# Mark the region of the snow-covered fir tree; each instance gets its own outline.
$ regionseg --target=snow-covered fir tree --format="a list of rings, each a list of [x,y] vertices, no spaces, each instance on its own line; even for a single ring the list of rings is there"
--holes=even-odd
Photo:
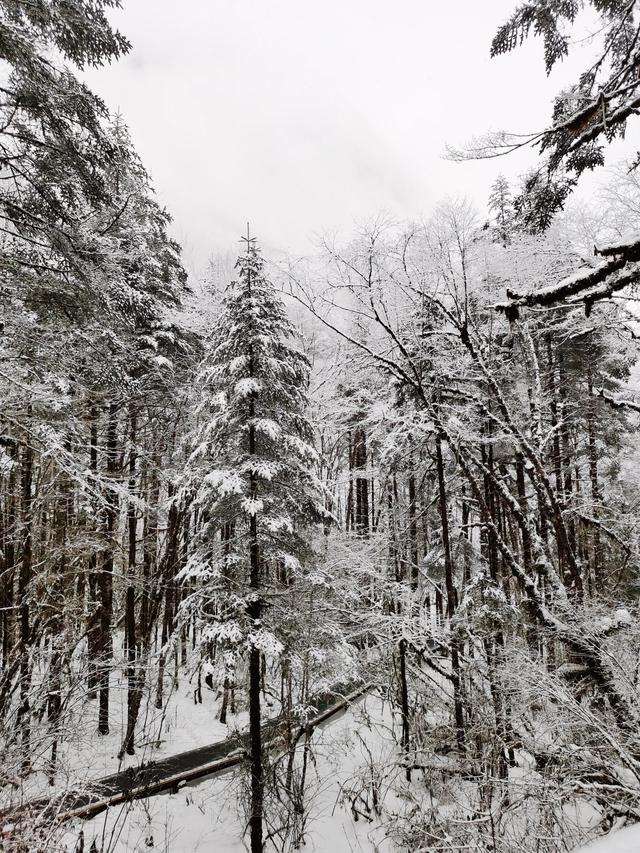
[[[488,210],[492,217],[492,232],[495,240],[500,242],[505,246],[510,242],[514,226],[514,216],[509,183],[503,175],[499,175],[491,187],[488,203]]]
[[[305,415],[310,365],[305,355],[296,346],[297,331],[287,317],[285,306],[264,271],[264,262],[252,238],[246,237],[246,251],[237,259],[238,281],[231,284],[225,296],[223,310],[209,343],[199,377],[201,398],[195,447],[189,459],[185,479],[186,488],[195,490],[195,504],[204,521],[183,577],[199,587],[187,600],[185,609],[206,623],[202,635],[205,649],[214,644],[228,648],[227,661],[245,653],[248,658],[252,779],[251,850],[262,851],[262,806],[264,783],[262,760],[260,692],[262,660],[279,654],[283,648],[271,615],[270,596],[304,581],[304,562],[311,553],[306,529],[324,516],[321,491],[315,469],[317,460],[312,428]]]

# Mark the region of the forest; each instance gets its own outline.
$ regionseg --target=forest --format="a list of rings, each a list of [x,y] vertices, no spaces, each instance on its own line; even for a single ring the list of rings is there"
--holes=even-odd
[[[493,132],[447,154],[454,161],[498,160],[486,205],[446,198],[422,221],[402,221],[375,212],[346,239],[325,237],[309,257],[268,258],[251,223],[238,222],[238,244],[212,259],[202,282],[187,273],[170,214],[160,203],[125,122],[84,83],[83,70],[114,63],[132,48],[109,19],[119,0],[0,0],[0,388],[0,850],[15,853],[122,853],[126,851],[330,851],[334,853],[543,853],[640,851],[640,310],[640,158],[606,164],[606,182],[585,202],[573,193],[584,174],[602,171],[613,144],[636,133],[640,96],[640,4],[634,0],[529,0],[516,6],[485,49],[497,58],[532,38],[543,46],[541,78],[572,52],[581,14],[595,21],[589,64],[554,101],[547,127],[527,136]],[[532,165],[519,183],[503,177],[500,158],[528,148]]]

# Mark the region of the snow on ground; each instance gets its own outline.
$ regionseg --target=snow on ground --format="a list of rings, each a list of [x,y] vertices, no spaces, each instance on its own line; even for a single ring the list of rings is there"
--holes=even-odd
[[[110,683],[110,734],[97,735],[98,713],[98,700],[79,697],[74,708],[70,709],[62,731],[54,790],[80,789],[90,782],[132,766],[136,766],[225,739],[235,732],[248,726],[248,713],[228,714],[226,726],[218,722],[219,698],[202,680],[202,704],[193,702],[196,677],[191,681],[182,667],[176,684],[172,667],[165,677],[164,708],[155,708],[155,683],[147,685],[140,710],[135,741],[135,755],[117,759],[126,727],[127,709],[127,682],[121,670],[114,670]],[[33,765],[40,771],[30,774],[24,781],[22,789],[14,792],[15,800],[51,794],[46,771],[48,754],[37,750]],[[37,745],[38,731],[34,726],[33,741]],[[242,688],[237,697],[242,700]],[[267,707],[266,714],[274,713]]]
[[[612,832],[601,838],[585,846],[578,849],[573,853],[640,853],[640,824],[628,827]]]
[[[392,847],[378,821],[354,820],[348,800],[362,788],[361,776],[375,777],[375,765],[388,766],[396,747],[390,735],[391,716],[388,706],[377,696],[367,696],[347,712],[327,722],[313,733],[311,741],[315,762],[310,762],[307,788],[310,813],[306,849],[309,853],[370,853],[391,853]],[[155,853],[194,853],[214,850],[220,853],[243,853],[247,849],[242,837],[244,820],[240,809],[242,776],[237,769],[181,789],[178,794],[166,794],[113,809],[75,827],[65,838],[66,849],[72,853],[82,828],[86,850],[95,838],[98,849],[103,846],[104,853],[141,853],[153,849]]]

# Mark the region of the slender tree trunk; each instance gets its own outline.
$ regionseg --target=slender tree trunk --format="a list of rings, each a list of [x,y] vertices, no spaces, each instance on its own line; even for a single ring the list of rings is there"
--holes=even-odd
[[[21,463],[21,495],[22,551],[19,576],[20,634],[20,701],[18,713],[22,752],[22,768],[26,771],[30,765],[31,735],[31,710],[29,696],[31,677],[31,643],[30,602],[33,552],[32,547],[32,512],[33,450],[26,441],[22,446]]]
[[[3,514],[4,520],[2,534],[2,547],[0,557],[0,565],[2,569],[2,668],[7,669],[10,664],[10,653],[14,640],[14,630],[15,572],[16,558],[15,547],[17,527],[16,491],[16,464],[11,467],[9,475],[5,503],[6,510]],[[9,452],[14,462],[17,454],[15,444],[11,444]]]
[[[136,633],[135,589],[137,562],[137,511],[134,501],[136,482],[136,460],[137,418],[135,410],[132,404],[130,414],[129,503],[127,512],[128,560],[127,584],[125,608],[125,648],[127,660],[127,727],[119,755],[121,760],[125,752],[129,755],[135,754],[134,741],[135,729],[142,697],[142,683],[143,677],[137,660],[139,649]]]
[[[161,455],[157,450],[152,453],[151,464],[151,469],[148,473],[148,498],[143,523],[143,583],[140,610],[140,630],[144,653],[148,654],[151,644],[151,637],[157,613],[160,579],[158,575],[158,507],[160,499],[160,486],[158,471],[161,461]]]
[[[376,514],[375,480],[374,457],[373,451],[370,455],[371,470],[370,485],[371,494],[370,501],[370,506],[371,528],[374,533],[376,532],[378,524]]]
[[[561,412],[562,416],[560,428],[562,447],[562,460],[564,493],[565,503],[564,508],[569,514],[565,522],[568,539],[568,545],[572,554],[576,555],[576,533],[574,515],[568,511],[572,510],[573,498],[573,491],[572,452],[570,426],[568,418],[569,411],[566,396],[566,373],[564,368],[562,356],[559,354],[559,368],[560,386]],[[569,574],[568,583],[572,582],[579,596],[582,591],[581,578],[572,578]]]
[[[96,699],[99,678],[100,604],[98,598],[99,577],[98,568],[98,557],[95,549],[89,557],[88,566],[87,617],[87,655],[88,659],[87,676],[88,699]],[[93,481],[93,488],[97,488],[96,480],[98,465],[98,428],[99,414],[97,406],[92,406],[90,414],[90,431],[89,468]],[[97,511],[94,500],[93,505],[94,512]]]
[[[249,655],[249,720],[250,742],[251,787],[250,835],[251,843],[251,853],[263,853],[263,829],[264,783],[261,707],[260,693],[261,687],[261,650],[252,642]],[[254,631],[259,629],[261,622],[260,575],[260,554],[256,511],[250,514],[249,547],[251,596],[248,609],[248,614]],[[255,411],[255,394],[249,397],[249,415],[248,448],[250,457],[256,454]],[[250,496],[254,502],[258,495],[256,476],[252,468],[250,476]],[[253,377],[253,351],[250,355],[249,375]]]
[[[345,515],[345,527],[346,533],[355,529],[354,514],[354,481],[353,477],[354,461],[354,454],[352,446],[352,435],[350,430],[348,436],[348,457],[349,479],[348,490],[346,498]]]
[[[439,503],[441,519],[445,566],[445,582],[447,602],[447,616],[450,620],[455,613],[456,603],[456,597],[453,576],[453,568],[450,545],[448,512],[447,508],[441,435],[439,431],[436,435],[436,462],[438,481]],[[461,687],[459,652],[459,640],[452,635],[451,644],[452,679],[454,695],[454,709],[456,733],[456,739],[459,749],[463,752],[465,745],[464,720]]]
[[[589,398],[587,406],[588,450],[590,486],[591,490],[592,512],[594,518],[598,519],[600,512],[600,506],[602,498],[598,475],[598,456],[595,426],[595,402],[593,392],[593,381],[591,364],[588,368],[588,390]],[[598,524],[594,524],[592,534],[592,546],[593,554],[592,561],[593,577],[596,590],[601,591],[603,586],[603,581],[600,562],[601,556],[600,528]]]
[[[364,428],[358,426],[354,432],[353,457],[353,465],[356,474],[355,487],[356,504],[355,511],[355,529],[358,534],[365,536],[369,534],[370,528],[369,505],[369,484],[367,473],[368,456],[367,451],[366,434]]]
[[[62,665],[63,661],[61,651],[55,646],[58,638],[55,634],[52,638],[52,654],[49,678],[49,685],[47,701],[47,709],[49,724],[51,728],[53,737],[50,756],[49,769],[49,784],[54,786],[57,762],[60,717],[62,706]]]
[[[399,665],[400,691],[402,729],[401,742],[403,754],[407,762],[406,773],[406,777],[407,781],[411,782],[411,768],[409,764],[410,740],[410,719],[408,689],[406,670],[406,662],[407,642],[405,638],[401,638],[398,649]]]
[[[117,496],[109,489],[105,497],[105,531],[108,541],[102,560],[99,576],[100,609],[99,632],[99,700],[98,733],[104,735],[109,734],[109,684],[111,669],[112,646],[111,625],[113,606],[114,537],[117,518]],[[117,406],[112,402],[109,407],[106,443],[106,456],[107,474],[111,480],[115,477],[117,462]]]
[[[416,515],[416,481],[413,461],[413,456],[411,456],[409,462],[411,470],[408,480],[408,490],[409,540],[410,569],[411,587],[413,591],[417,590],[419,574],[418,549],[418,535]]]
[[[461,537],[463,541],[463,567],[462,590],[466,588],[471,578],[470,553],[470,549],[472,541],[471,518],[471,512],[470,503],[467,497],[466,485],[462,482],[461,487]]]
[[[563,488],[561,466],[560,432],[558,428],[558,402],[557,393],[556,370],[552,348],[551,336],[549,334],[546,339],[548,373],[549,377],[549,392],[550,396],[549,405],[551,417],[551,427],[553,432],[552,443],[552,462],[555,479],[556,492],[560,501],[563,499]]]
[[[47,701],[47,713],[53,739],[51,749],[49,767],[49,784],[54,785],[56,769],[60,719],[62,707],[62,674],[63,660],[62,637],[66,628],[63,616],[67,569],[67,529],[71,522],[73,503],[69,478],[63,474],[60,480],[60,494],[57,499],[53,518],[56,546],[59,556],[54,572],[50,593],[49,612],[51,657]],[[67,441],[67,450],[70,451],[70,443]]]

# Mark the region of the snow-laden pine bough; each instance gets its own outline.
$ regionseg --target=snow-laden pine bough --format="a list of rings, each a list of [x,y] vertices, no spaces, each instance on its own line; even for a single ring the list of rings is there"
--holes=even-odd
[[[521,308],[549,308],[563,306],[572,307],[582,302],[585,312],[588,317],[595,302],[608,299],[640,282],[640,237],[637,233],[626,239],[600,247],[594,245],[594,255],[605,258],[594,266],[585,267],[553,284],[527,292],[522,292],[507,288],[508,301],[496,303],[493,308],[504,313],[508,320],[518,320]]]

